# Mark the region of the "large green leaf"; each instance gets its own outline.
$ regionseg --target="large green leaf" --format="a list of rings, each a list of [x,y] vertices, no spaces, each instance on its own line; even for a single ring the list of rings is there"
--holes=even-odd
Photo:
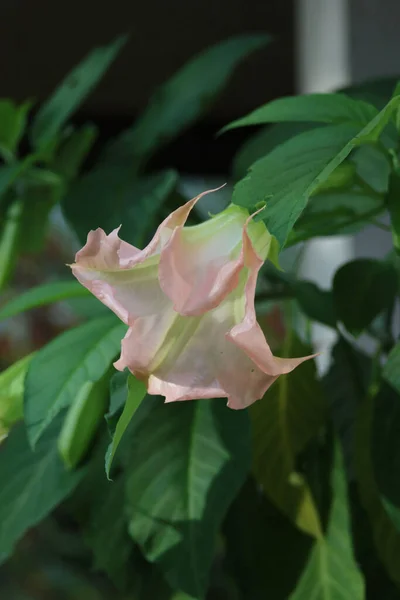
[[[371,223],[382,213],[385,208],[383,196],[373,196],[355,189],[318,194],[310,199],[307,206],[298,220],[288,238],[286,246],[290,246],[314,237],[352,234]]]
[[[323,391],[316,377],[316,370],[313,361],[308,361],[286,376],[281,376],[266,394],[264,398],[250,407],[253,435],[253,471],[257,481],[261,485],[264,492],[282,512],[286,514],[300,529],[316,537],[321,536],[321,524],[317,508],[306,480],[296,471],[296,458],[312,438],[317,435],[324,422],[326,409]],[[295,346],[289,341],[283,355],[297,356],[309,353],[299,342]]]
[[[25,378],[30,362],[33,358],[33,354],[31,354],[16,362],[8,368],[0,373],[0,442],[6,437],[12,425],[23,417],[23,404],[24,384]]]
[[[333,283],[333,292],[338,320],[342,321],[346,328],[356,336],[372,323],[376,316],[393,305],[397,290],[397,276],[394,267],[389,263],[372,259],[358,259],[345,264],[336,272]]]
[[[396,172],[392,172],[390,177],[388,194],[387,197],[387,206],[390,216],[393,242],[397,252],[400,252],[400,174]]]
[[[12,157],[24,132],[28,112],[31,106],[31,102],[27,102],[18,106],[10,100],[0,100],[0,155],[2,152],[6,159]]]
[[[167,170],[147,177],[137,178],[135,173],[130,166],[126,167],[125,166],[100,166],[79,179],[72,185],[69,192],[62,202],[63,211],[67,219],[75,229],[81,241],[86,241],[88,231],[100,226],[108,232],[122,224],[124,238],[135,245],[141,245],[146,241],[156,225],[157,217],[163,204],[176,187],[178,176],[175,171]]]
[[[334,362],[328,375],[326,390],[330,395],[332,403],[332,414],[336,429],[342,441],[349,473],[357,480],[360,502],[368,516],[377,552],[383,564],[394,581],[400,583],[399,569],[400,553],[400,536],[386,511],[377,485],[372,456],[372,438],[375,401],[373,395],[367,392],[371,376],[371,360],[344,340],[340,340],[334,351]],[[366,528],[365,520],[361,527]]]
[[[61,144],[57,149],[57,153],[50,165],[52,170],[62,176],[68,181],[72,180],[77,176],[82,165],[87,155],[95,143],[98,133],[98,128],[92,124],[87,124],[72,132]]]
[[[314,282],[302,280],[294,282],[291,286],[296,299],[304,313],[311,319],[322,323],[331,327],[335,328],[337,318],[332,294],[330,291],[319,288]]]
[[[4,306],[0,310],[0,320],[6,319],[31,309],[67,299],[79,297],[88,297],[91,293],[76,281],[57,282],[46,283],[30,289],[11,300]]]
[[[60,423],[55,421],[37,445],[36,452],[32,451],[27,439],[25,429],[22,424],[13,429],[1,450],[0,471],[1,486],[0,491],[0,562],[4,561],[11,553],[16,543],[27,530],[38,523],[74,489],[82,476],[82,472],[67,472],[58,454],[56,439],[59,429]]]
[[[187,127],[209,108],[216,97],[223,90],[236,66],[251,53],[263,46],[270,40],[269,35],[245,35],[226,40],[204,51],[193,59],[157,90],[143,114],[134,125],[114,141],[106,148],[105,159],[118,163],[122,160],[129,161],[145,162],[154,152]]]
[[[337,446],[335,462],[332,474],[332,502],[327,529],[324,537],[316,541],[307,565],[295,590],[290,596],[290,600],[356,600],[364,600],[364,580],[354,557],[351,536],[351,529],[345,475],[339,448]]]
[[[182,590],[198,599],[202,599],[206,591],[211,564],[213,559],[215,538],[221,522],[230,504],[247,475],[250,459],[250,447],[248,417],[246,411],[232,411],[226,407],[226,400],[205,400],[164,404],[160,398],[148,398],[137,411],[134,420],[135,427],[131,430],[132,448],[126,465],[129,470],[127,486],[127,509],[130,515],[130,532],[141,548],[147,559],[158,564],[172,587]]]
[[[76,467],[85,456],[101,423],[102,423],[107,404],[110,373],[108,370],[101,379],[95,382],[91,381],[85,382],[77,394],[67,412],[58,440],[58,446],[59,452],[67,468],[71,469]]]
[[[106,46],[96,48],[76,67],[71,71],[51,96],[41,107],[35,116],[32,126],[31,135],[33,146],[43,146],[51,141],[58,133],[70,116],[86,98],[102,77],[126,41],[126,36],[120,36],[112,43]]]
[[[365,143],[376,141],[400,103],[400,96],[396,96],[387,104],[385,108],[360,131],[355,126],[347,124],[332,125],[303,133],[289,140],[253,165],[247,176],[236,184],[233,195],[233,202],[250,208],[266,202],[267,206],[263,216],[270,233],[276,237],[281,246],[284,245],[291,230],[306,206],[309,198],[332,174],[335,170],[349,155],[357,147]]]
[[[113,433],[113,437],[106,454],[105,464],[107,477],[109,478],[111,466],[118,447],[127,428],[140,404],[147,393],[147,388],[145,384],[134,377],[135,376],[129,375],[127,382],[127,394],[124,408]],[[120,391],[118,388],[117,392],[119,395]]]
[[[399,435],[400,429],[400,406],[399,395],[389,385],[384,385],[376,398],[372,424],[372,457],[377,484],[380,492],[384,499],[384,503],[386,508],[386,500],[391,508],[391,516],[395,515],[395,523],[400,523],[400,480],[399,476],[400,460]]]
[[[233,160],[232,167],[232,173],[235,181],[237,181],[245,176],[251,165],[264,156],[265,156],[275,148],[290,139],[299,134],[316,128],[321,125],[313,123],[279,123],[264,128],[259,131],[247,139],[236,154]]]
[[[383,374],[386,381],[400,394],[400,342],[398,342],[392,350],[389,355],[386,363],[384,369]]]
[[[225,520],[223,532],[226,539],[226,558],[227,566],[237,582],[241,592],[240,600],[263,600],[270,597],[274,600],[286,600],[299,578],[306,562],[312,542],[311,538],[300,531],[264,496],[260,494],[256,482],[249,478],[234,501]]]
[[[113,358],[117,355],[121,340],[127,327],[122,324],[112,315],[94,320],[61,334],[49,344],[37,352],[30,365],[25,384],[24,411],[29,438],[33,446],[60,410],[70,405],[88,382],[96,382],[103,376],[108,369]]]
[[[312,94],[300,96],[279,98],[253,111],[247,115],[230,123],[221,131],[226,131],[234,128],[255,125],[278,122],[317,122],[335,124],[351,122],[361,126],[365,125],[377,115],[378,111],[374,106],[361,100],[355,100],[343,94]]]

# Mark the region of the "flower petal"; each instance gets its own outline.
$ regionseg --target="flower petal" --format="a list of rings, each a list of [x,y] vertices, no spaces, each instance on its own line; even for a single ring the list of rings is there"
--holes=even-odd
[[[227,336],[229,340],[244,351],[249,358],[251,358],[261,371],[268,375],[276,377],[282,374],[286,374],[290,372],[304,361],[315,357],[315,355],[298,358],[286,358],[274,357],[262,331],[257,321],[254,303],[255,293],[258,273],[263,263],[255,251],[247,231],[247,225],[243,231],[243,247],[244,263],[250,272],[245,289],[245,312],[244,317],[241,322],[234,326],[229,332]]]
[[[160,283],[163,290],[173,302],[174,310],[183,315],[200,315],[216,307],[237,285],[240,272],[243,266],[243,259],[240,249],[242,241],[242,231],[248,215],[247,211],[233,205],[209,221],[197,226],[187,228],[177,227],[161,253],[159,273]]]
[[[72,271],[76,278],[102,302],[117,314],[122,321],[129,324],[139,316],[150,315],[163,310],[166,304],[170,304],[160,288],[158,278],[158,265],[160,253],[168,242],[177,227],[182,227],[195,203],[205,194],[210,192],[205,192],[188,202],[169,215],[160,225],[151,241],[145,249],[140,250],[120,239],[118,235],[119,228],[107,235],[101,228],[89,233],[86,245],[76,255],[75,264],[71,265]]]

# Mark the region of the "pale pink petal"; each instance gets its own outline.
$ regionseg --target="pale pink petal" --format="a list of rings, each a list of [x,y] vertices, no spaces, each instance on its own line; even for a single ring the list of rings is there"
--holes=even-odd
[[[258,273],[263,263],[263,261],[257,256],[247,232],[246,226],[243,231],[243,247],[244,263],[249,271],[249,275],[245,289],[245,312],[244,317],[241,322],[234,326],[227,334],[228,339],[245,352],[249,358],[251,358],[261,371],[272,376],[278,376],[282,374],[287,374],[303,362],[307,360],[315,357],[315,355],[297,358],[286,358],[274,357],[262,331],[257,321],[254,303],[255,293]]]
[[[177,312],[183,315],[199,315],[214,308],[237,286],[239,274],[243,266],[243,258],[240,252],[242,237],[242,231],[247,218],[247,212],[237,207],[231,207],[220,215],[198,226],[185,229],[181,226],[176,228],[170,239],[161,252],[159,275],[161,287],[173,302],[174,308]]]
[[[71,267],[74,276],[101,301],[118,315],[117,316],[128,325],[139,316],[151,315],[164,310],[165,305],[170,303],[159,287],[158,274],[159,254],[170,238],[176,228],[183,226],[192,208],[201,197],[210,192],[204,192],[169,215],[158,228],[152,240],[144,250],[139,250],[119,238],[117,228],[107,236],[101,228],[89,233],[86,245],[76,254],[75,263]]]

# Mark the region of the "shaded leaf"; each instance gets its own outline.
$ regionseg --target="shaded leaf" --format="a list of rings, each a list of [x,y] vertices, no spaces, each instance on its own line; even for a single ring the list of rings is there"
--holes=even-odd
[[[235,67],[251,53],[267,44],[270,39],[268,35],[243,35],[222,42],[204,51],[190,61],[169,80],[159,88],[151,99],[143,114],[134,125],[120,136],[107,147],[104,158],[117,163],[133,161],[143,163],[157,150],[187,127],[209,108],[214,100],[226,85]]]
[[[31,131],[31,138],[34,146],[43,146],[54,138],[71,115],[85,99],[102,77],[119,52],[126,41],[126,36],[120,36],[112,43],[106,46],[96,48],[76,67],[71,71],[50,97],[41,107],[34,118]]]
[[[370,325],[376,316],[393,304],[397,290],[397,278],[395,270],[391,264],[373,259],[357,259],[342,266],[335,274],[333,284],[333,293],[338,318],[352,334],[357,335]]]
[[[340,191],[320,194],[311,198],[306,208],[296,223],[294,230],[290,233],[286,246],[291,246],[295,244],[315,237],[337,235],[351,234],[363,228],[374,220],[385,209],[383,197],[373,197],[357,190]]]
[[[66,415],[58,440],[58,446],[59,452],[67,468],[71,469],[76,467],[86,454],[103,418],[108,398],[108,391],[110,374],[108,371],[100,380],[95,382],[91,381],[84,383],[76,395]]]
[[[27,439],[25,429],[22,424],[13,429],[1,450],[0,473],[0,479],[2,483],[0,490],[0,562],[4,561],[11,553],[15,545],[27,530],[39,522],[74,489],[84,472],[67,472],[58,454],[56,440],[60,423],[56,420],[42,438],[38,444],[35,452],[31,449]]]
[[[264,600],[267,594],[275,600],[286,600],[300,576],[308,555],[311,544],[311,538],[295,528],[281,512],[261,494],[254,480],[249,478],[230,507],[223,529],[226,540],[227,566],[240,586],[242,599]],[[290,560],[287,559],[290,551]]]
[[[248,138],[235,155],[232,164],[232,172],[235,182],[244,177],[251,165],[264,156],[268,154],[275,148],[288,140],[301,133],[314,129],[320,125],[313,123],[279,123],[264,128]]]
[[[376,107],[361,100],[356,100],[343,94],[338,93],[315,94],[279,98],[258,108],[247,115],[230,123],[221,131],[226,131],[234,128],[255,125],[278,122],[318,122],[332,124],[337,124],[351,122],[361,126],[365,125],[379,113]]]
[[[24,133],[28,113],[31,107],[31,102],[26,102],[18,106],[10,100],[2,99],[4,100],[0,100],[0,154],[3,153],[7,159],[8,158],[12,157],[18,145],[20,140]]]
[[[261,485],[264,492],[284,514],[303,531],[315,537],[321,536],[321,525],[318,511],[306,480],[296,469],[296,457],[319,431],[324,422],[326,409],[323,392],[316,377],[316,369],[313,361],[308,361],[286,376],[279,377],[263,399],[250,406],[253,437],[253,472],[257,481]],[[298,343],[293,348],[289,338],[289,347],[285,348],[284,355],[296,356],[310,353]]]
[[[30,289],[14,298],[0,309],[0,320],[9,318],[21,313],[37,307],[72,298],[79,297],[86,297],[90,295],[89,291],[76,281],[56,281],[58,282],[46,283]]]
[[[87,124],[72,132],[62,144],[58,147],[56,155],[51,163],[51,167],[55,173],[57,173],[69,181],[73,179],[77,176],[82,165],[87,155],[93,146],[98,135],[98,128],[92,124]]]
[[[109,316],[94,320],[61,334],[46,346],[37,352],[31,363],[25,383],[24,412],[30,441],[33,447],[59,411],[72,403],[84,384],[98,381],[108,369],[113,358],[117,355],[126,327],[113,316]]]
[[[226,400],[196,401],[165,404],[158,398],[149,397],[136,413],[134,421],[135,427],[131,430],[132,448],[127,463],[128,470],[127,495],[131,535],[138,543],[147,559],[158,564],[172,587],[179,589],[199,599],[203,598],[207,587],[210,567],[213,559],[215,537],[221,522],[230,504],[246,476],[249,465],[249,440],[248,417],[245,411],[232,411],[225,406]]]
[[[105,466],[107,478],[110,478],[110,471],[118,446],[130,422],[139,406],[147,393],[147,387],[145,383],[137,379],[133,375],[129,375],[127,382],[127,393],[125,405],[122,413],[115,427],[112,440],[107,451],[105,459]]]
[[[389,188],[386,200],[391,222],[392,236],[394,245],[397,251],[400,252],[400,173],[394,172],[390,174]]]
[[[24,384],[26,373],[34,354],[30,354],[15,363],[0,373],[0,442],[6,437],[12,425],[23,418],[23,402]]]
[[[387,104],[385,108],[360,131],[350,124],[333,125],[305,132],[289,140],[255,163],[247,176],[236,184],[233,195],[233,202],[246,207],[253,207],[266,201],[267,207],[263,216],[270,233],[276,237],[282,247],[285,243],[291,230],[306,206],[309,197],[359,145],[377,140],[400,103],[400,96],[396,96]]]
[[[320,288],[314,283],[310,281],[297,281],[292,284],[292,288],[296,299],[303,311],[309,318],[334,328],[336,327],[336,312],[331,291],[324,290]]]
[[[332,475],[332,503],[327,530],[324,537],[315,542],[309,561],[295,590],[290,596],[290,600],[308,600],[312,598],[316,600],[363,600],[365,596],[363,577],[355,560],[352,545],[350,519],[346,486],[342,457],[337,445]]]

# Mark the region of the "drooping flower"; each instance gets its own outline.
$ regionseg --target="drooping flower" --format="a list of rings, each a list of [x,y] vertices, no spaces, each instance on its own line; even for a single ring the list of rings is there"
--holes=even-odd
[[[90,232],[86,244],[77,254],[72,270],[76,278],[128,326],[128,332],[122,342],[121,356],[114,366],[120,371],[127,367],[134,375],[147,383],[148,393],[165,396],[166,402],[223,397],[228,397],[228,406],[234,409],[244,408],[261,398],[279,375],[288,373],[309,357],[297,358],[275,358],[256,319],[254,300],[258,273],[270,250],[271,237],[263,223],[252,220],[246,209],[233,205],[200,225],[183,227],[195,203],[205,194],[201,194],[173,212],[162,222],[148,246],[142,251],[120,239],[117,228],[108,235],[101,229]]]

